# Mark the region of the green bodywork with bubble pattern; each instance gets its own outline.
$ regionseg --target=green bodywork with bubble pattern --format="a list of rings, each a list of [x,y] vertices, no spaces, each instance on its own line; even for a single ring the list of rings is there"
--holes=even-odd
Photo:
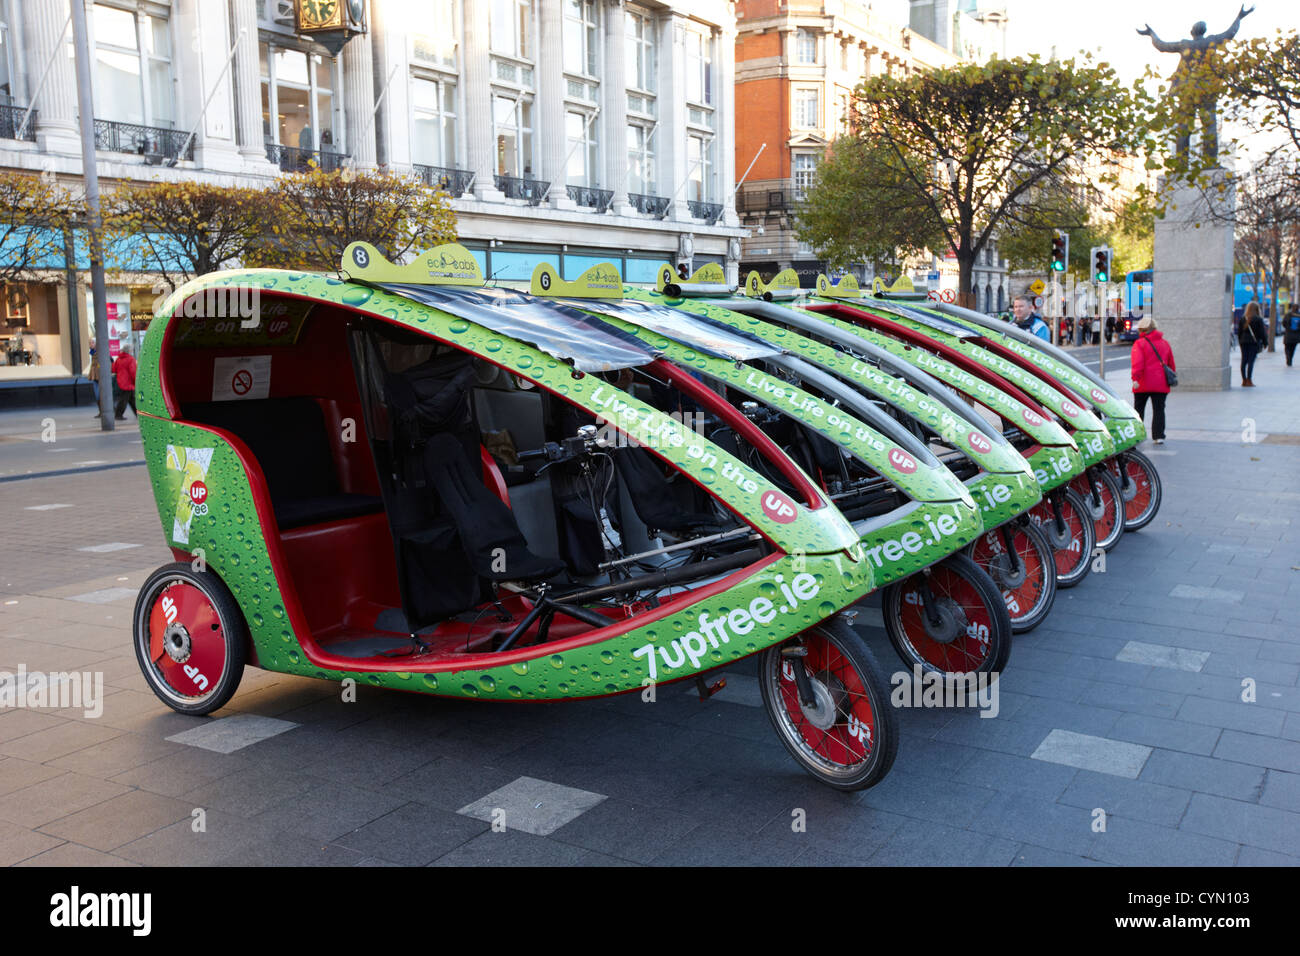
[[[759,474],[661,412],[591,375],[584,375],[542,351],[455,316],[393,294],[321,275],[270,270],[242,270],[208,275],[181,286],[162,304],[145,338],[136,383],[147,464],[165,535],[172,547],[194,554],[201,548],[206,566],[226,583],[245,615],[257,664],[268,670],[333,680],[352,678],[370,685],[456,697],[504,700],[539,700],[598,696],[640,689],[651,677],[659,683],[692,676],[776,644],[850,605],[879,585],[852,528],[832,505],[811,509],[795,502],[796,517],[783,523],[765,514],[758,501],[772,486]],[[784,552],[728,589],[616,636],[566,648],[563,640],[546,647],[517,649],[500,654],[500,665],[459,670],[442,655],[435,663],[396,664],[388,671],[325,668],[311,661],[304,647],[311,642],[284,591],[291,583],[277,578],[248,477],[234,449],[211,431],[171,419],[158,382],[163,337],[178,305],[194,293],[213,288],[250,288],[342,306],[420,331],[536,381],[590,412],[607,420],[705,485]],[[183,473],[167,465],[167,446],[183,449],[214,449],[205,476],[207,514],[193,514],[185,542],[173,539],[173,525],[182,491]],[[598,389],[619,399],[622,411],[613,413],[592,398]],[[732,629],[716,627],[719,618],[740,623]],[[744,490],[742,483],[754,483],[758,492]],[[699,464],[712,455],[714,468]]]

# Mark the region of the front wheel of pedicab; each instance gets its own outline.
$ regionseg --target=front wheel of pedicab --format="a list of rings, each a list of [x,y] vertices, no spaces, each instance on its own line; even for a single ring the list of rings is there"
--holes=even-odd
[[[1125,529],[1124,503],[1119,484],[1107,468],[1098,466],[1089,469],[1086,475],[1077,476],[1071,483],[1071,487],[1081,495],[1094,524],[1095,547],[1099,547],[1108,552],[1114,548],[1122,537]]]
[[[760,686],[764,706],[785,748],[808,773],[832,788],[847,791],[869,788],[884,778],[895,760],[899,738],[898,723],[880,667],[866,643],[838,616],[809,629],[787,641],[763,651],[759,658]]]
[[[1154,518],[1160,507],[1162,494],[1161,481],[1155,466],[1146,455],[1130,449],[1108,462],[1111,475],[1120,486],[1124,503],[1124,531],[1136,531],[1148,525]]]
[[[175,563],[161,567],[149,577],[139,592],[133,617],[133,640],[137,659],[147,683],[162,701],[179,713],[203,716],[220,708],[233,696],[242,676],[247,650],[247,628],[240,608],[220,578],[210,571],[195,571],[189,563]]]
[[[956,553],[935,565],[885,588],[883,595],[883,613],[886,630],[898,654],[909,667],[919,665],[923,671],[949,674],[1000,673],[1008,659],[1012,637],[1011,621],[1004,598],[990,576],[964,553]]]
[[[1013,633],[1022,633],[1032,630],[1044,620],[1053,606],[1057,589],[1054,555],[1050,544],[1041,530],[1027,519],[1018,519],[982,535],[968,547],[967,552],[974,562],[989,575],[1002,594]]]
[[[1069,588],[1079,583],[1088,574],[1095,545],[1095,530],[1091,515],[1081,495],[1072,488],[1067,487],[1063,490],[1056,489],[1029,513],[1052,544],[1058,588]]]

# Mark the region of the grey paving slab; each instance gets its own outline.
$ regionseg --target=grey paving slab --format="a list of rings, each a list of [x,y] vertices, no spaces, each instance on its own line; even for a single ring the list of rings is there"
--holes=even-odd
[[[20,867],[99,868],[107,867],[134,868],[140,865],[112,854],[93,849],[69,842],[64,842],[52,848],[15,864]]]
[[[40,831],[99,851],[107,852],[179,821],[192,819],[192,804],[139,790],[131,791],[40,826]]]
[[[1227,760],[1157,749],[1152,754],[1140,775],[1141,780],[1194,791],[1220,795],[1246,801],[1256,801],[1263,785],[1265,768]]]
[[[1136,778],[1151,753],[1150,747],[1054,728],[1031,756],[1035,759],[1118,776]]]
[[[1011,840],[1018,840],[1060,852],[1082,856],[1088,855],[1095,835],[1092,831],[1092,816],[1088,810],[1063,805],[1031,795],[1007,792],[997,792],[971,824],[969,829]]]
[[[1211,755],[1222,733],[1220,728],[1186,723],[1182,721],[1139,714],[1123,714],[1108,735],[1113,739],[1148,745],[1152,747],[1203,755]]]
[[[57,776],[9,793],[0,798],[0,819],[31,828],[37,827],[128,792],[130,788],[119,784],[80,774],[64,773]]]
[[[1121,717],[1132,713],[1169,718],[1174,717],[1185,699],[1184,695],[1105,680],[1094,680],[1080,698],[1079,703],[1124,712]]]
[[[254,766],[211,780],[206,780],[181,795],[181,799],[186,800],[193,806],[220,810],[237,817],[252,817],[292,798],[311,799],[309,792],[320,783],[317,779],[286,769]]]
[[[1245,596],[1244,591],[1220,588],[1179,584],[1169,591],[1170,597],[1182,600],[1209,600],[1225,602],[1240,602]]]
[[[1300,813],[1260,805],[1202,793],[1194,795],[1179,829],[1203,834],[1272,851],[1287,853],[1300,846]]]
[[[1144,782],[1081,769],[1058,799],[1058,803],[1090,810],[1102,809],[1110,816],[1119,816],[1167,827],[1177,827],[1188,805],[1192,794],[1190,790]]]
[[[0,866],[10,866],[39,855],[61,845],[64,841],[60,838],[34,831],[27,826],[0,820]]]
[[[1236,866],[1267,867],[1300,867],[1300,856],[1291,855],[1249,846],[1242,846],[1237,859]]]
[[[1188,834],[1177,829],[1108,814],[1105,831],[1097,834],[1090,855],[1096,859],[1124,866],[1182,867],[1187,866],[1231,866],[1237,860],[1238,846],[1236,841],[1211,837],[1189,838]]]
[[[336,839],[335,844],[357,851],[360,855],[377,857],[410,866],[424,866],[489,829],[486,823],[465,816],[412,802],[404,805]]]
[[[1078,772],[1076,768],[1008,754],[988,753],[975,760],[969,761],[954,775],[955,779],[970,784],[998,790],[1010,791],[1054,800],[1066,790]]]
[[[1116,656],[1116,660],[1144,665],[1199,672],[1210,655],[1208,651],[1194,651],[1183,648],[1133,641],[1129,641]]]
[[[0,795],[4,795],[61,775],[69,768],[60,768],[8,757],[0,759]]]
[[[1012,866],[1057,867],[1104,867],[1113,865],[1084,856],[1062,852],[1028,844],[1022,844],[1018,849],[1012,862]]]
[[[130,768],[109,778],[117,783],[146,790],[168,796],[178,796],[205,782],[214,780],[252,767],[253,763],[239,754],[221,754],[198,748],[186,748],[182,750]]]
[[[885,779],[862,794],[861,803],[865,806],[905,816],[935,821],[964,828],[995,795],[994,788],[955,780],[943,784],[933,778],[892,771]]]
[[[1214,752],[1215,756],[1227,761],[1236,761],[1300,774],[1300,742],[1285,740],[1225,729]]]
[[[1300,775],[1276,770],[1269,770],[1266,775],[1264,787],[1260,797],[1260,804],[1300,813]],[[1295,852],[1300,854],[1300,846],[1296,846]]]
[[[642,806],[610,798],[597,804],[551,834],[549,838],[638,863],[648,863],[684,839],[700,825],[697,820],[665,808]]]
[[[628,865],[624,861],[570,844],[513,830],[495,833],[490,830],[465,842],[434,860],[430,865],[442,867],[482,866],[538,867],[605,866]]]
[[[929,821],[908,819],[901,824],[869,859],[871,866],[1008,866],[1014,861],[1018,847],[1016,841],[960,829]]]
[[[255,715],[239,714],[213,720],[188,730],[169,736],[167,740],[223,754],[230,754],[263,740],[286,732],[300,726],[293,722]]]
[[[650,861],[652,866],[752,866],[759,867],[788,866],[794,864],[813,844],[804,834],[793,832],[789,826],[773,825],[763,830],[761,834],[747,828],[738,828],[724,823],[702,827],[694,832],[690,838],[680,841]]]
[[[279,832],[290,832],[330,842],[388,813],[407,802],[399,797],[382,795],[374,791],[323,781],[303,794],[286,798],[248,819],[252,824]]]
[[[1258,734],[1279,736],[1286,716],[1283,711],[1264,708],[1254,704],[1221,701],[1189,696],[1185,700],[1177,715],[1180,720]]]
[[[607,799],[606,795],[583,790],[531,777],[520,777],[456,811],[461,815],[542,836],[549,835]]]

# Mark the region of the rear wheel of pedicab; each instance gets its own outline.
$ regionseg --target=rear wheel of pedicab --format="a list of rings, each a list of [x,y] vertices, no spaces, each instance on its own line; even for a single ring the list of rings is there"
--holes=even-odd
[[[1029,513],[1053,548],[1058,588],[1069,588],[1079,583],[1088,573],[1095,543],[1095,530],[1091,516],[1083,499],[1074,489],[1066,487],[1063,491],[1056,489]],[[1056,510],[1059,506],[1062,525],[1058,525]]]
[[[1004,668],[1010,652],[1012,629],[1006,602],[992,578],[964,553],[956,553],[933,566],[888,586],[883,593],[883,613],[886,630],[899,655],[908,666],[920,665],[924,671],[943,673],[998,673]]]
[[[1153,520],[1160,507],[1162,494],[1160,478],[1154,465],[1148,457],[1139,452],[1130,450],[1109,461],[1110,472],[1121,489],[1125,510],[1124,531],[1135,531],[1144,527]]]
[[[760,687],[765,708],[783,745],[807,772],[828,786],[847,791],[869,788],[881,780],[893,764],[898,746],[898,724],[880,668],[869,648],[842,618],[832,618],[759,655]]]
[[[183,714],[204,715],[219,709],[232,697],[241,679],[246,658],[247,628],[239,606],[222,581],[210,571],[195,571],[189,563],[175,563],[161,567],[150,576],[140,590],[133,615],[134,647],[143,675],[155,694],[173,709]]]
[[[1070,487],[1079,493],[1094,524],[1095,545],[1108,552],[1116,546],[1124,533],[1124,504],[1118,483],[1105,467],[1090,468],[1087,475],[1076,476],[1071,482]]]
[[[1013,634],[1027,632],[1042,622],[1053,607],[1057,589],[1055,563],[1052,548],[1043,532],[1028,520],[1017,520],[1006,524],[981,536],[967,548],[967,553],[976,564],[988,574],[999,589],[1006,605]]]

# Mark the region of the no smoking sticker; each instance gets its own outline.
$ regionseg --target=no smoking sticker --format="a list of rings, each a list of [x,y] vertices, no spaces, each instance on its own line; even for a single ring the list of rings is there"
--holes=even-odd
[[[271,357],[265,355],[253,356],[219,357],[213,359],[213,378],[212,401],[222,401],[260,399],[269,397],[271,369]]]

